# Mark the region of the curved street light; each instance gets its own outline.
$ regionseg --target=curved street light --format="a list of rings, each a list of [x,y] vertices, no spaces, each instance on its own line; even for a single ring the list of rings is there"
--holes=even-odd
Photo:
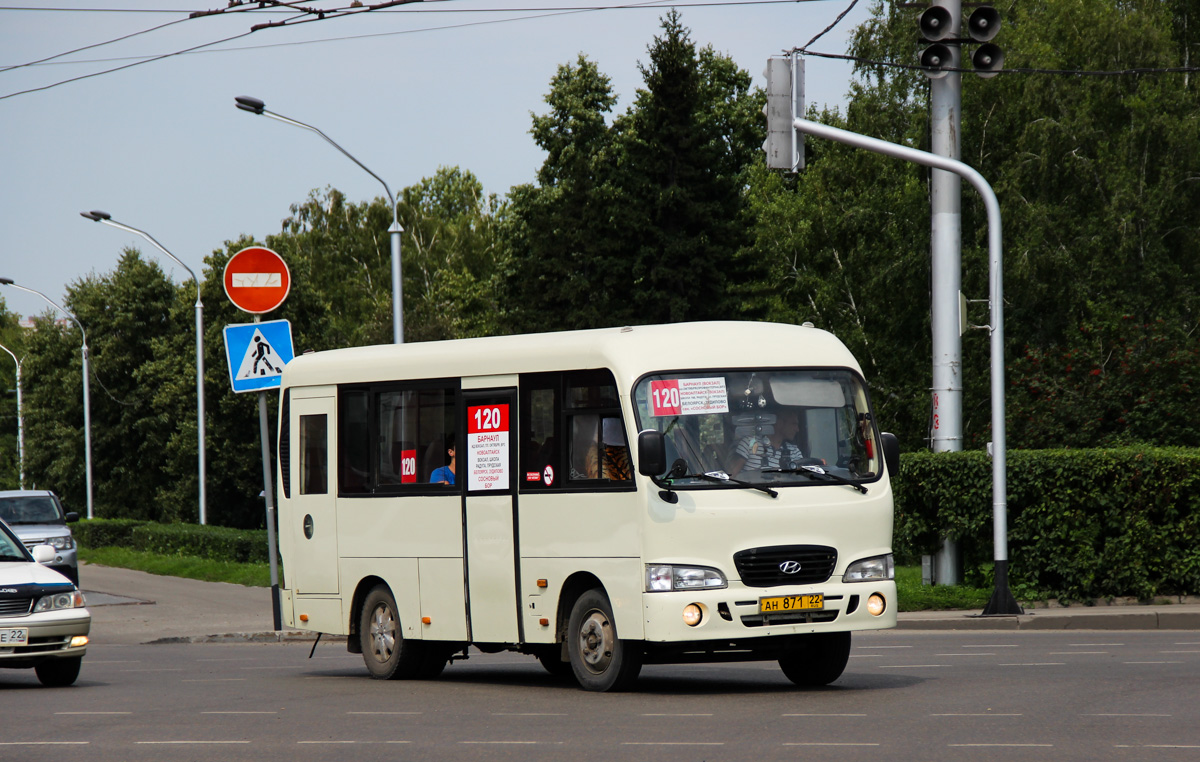
[[[0,277],[0,285],[8,285],[19,290],[38,296],[73,321],[80,330],[82,338],[82,346],[81,350],[82,362],[85,443],[87,512],[88,519],[94,518],[93,503],[93,477],[90,414],[89,355],[86,334],[82,325],[76,316],[69,312],[42,293],[33,289],[16,284],[11,278]]]
[[[0,348],[12,357],[16,365],[16,399],[17,405],[18,439],[17,453],[19,468],[19,488],[23,490],[25,486],[24,459],[24,447],[23,426],[21,372],[22,361],[8,348],[0,343]]]
[[[206,525],[206,461],[204,371],[203,338],[203,309],[200,283],[194,271],[185,263],[169,251],[146,232],[116,221],[106,212],[98,210],[79,213],[86,218],[122,230],[133,233],[143,238],[186,270],[195,284],[197,293],[195,304],[196,361],[197,426],[198,430],[199,524]]]
[[[403,229],[399,223],[397,202],[386,182],[351,154],[317,128],[304,123],[266,110],[263,100],[248,96],[236,96],[236,108],[257,115],[261,115],[314,132],[369,174],[383,185],[393,212],[393,223],[389,230],[391,242],[392,265],[393,319],[393,341],[397,344],[404,344],[403,331],[403,306],[401,260],[401,236]]]

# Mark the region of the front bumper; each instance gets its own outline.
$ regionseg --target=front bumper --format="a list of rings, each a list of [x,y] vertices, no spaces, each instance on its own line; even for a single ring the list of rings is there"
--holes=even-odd
[[[49,659],[81,657],[86,653],[87,645],[73,647],[69,644],[75,636],[87,636],[90,631],[90,612],[85,608],[72,609],[34,614],[22,617],[0,617],[0,628],[28,628],[28,643],[23,645],[0,647],[0,668],[29,668]]]
[[[746,643],[752,650],[754,641],[794,635],[822,632],[889,629],[896,626],[897,598],[894,580],[847,583],[831,580],[825,584],[760,588],[749,588],[734,580],[726,589],[643,593],[646,644],[684,644],[705,641]],[[822,593],[825,606],[819,610],[764,614],[759,611],[759,598]],[[702,611],[701,621],[695,627],[685,624],[682,611],[690,604],[696,604]],[[868,611],[867,601],[873,593],[882,596],[886,605],[883,612],[876,616]]]

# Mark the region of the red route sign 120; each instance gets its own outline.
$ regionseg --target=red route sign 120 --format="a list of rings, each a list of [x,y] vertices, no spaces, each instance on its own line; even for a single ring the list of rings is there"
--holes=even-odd
[[[254,314],[263,314],[278,308],[286,298],[290,289],[290,272],[282,257],[272,250],[262,247],[252,246],[239,251],[232,256],[225,268],[223,278],[225,292],[235,306],[243,311]]]

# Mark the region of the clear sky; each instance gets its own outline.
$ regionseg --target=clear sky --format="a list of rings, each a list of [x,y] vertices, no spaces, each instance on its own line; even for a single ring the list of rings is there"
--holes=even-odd
[[[0,274],[61,302],[67,285],[90,274],[111,272],[124,246],[136,246],[180,283],[188,273],[134,235],[81,218],[78,212],[97,209],[149,233],[202,277],[203,258],[242,233],[261,238],[279,231],[291,204],[303,201],[311,190],[334,186],[356,202],[384,195],[380,184],[311,132],[236,110],[233,97],[247,94],[263,99],[269,110],[318,127],[388,182],[394,193],[447,165],[473,171],[488,192],[503,196],[515,184],[532,181],[544,157],[529,134],[531,112],[545,113],[544,96],[557,66],[585,53],[610,77],[623,113],[643,83],[638,69],[670,3],[638,3],[611,10],[570,12],[562,9],[606,5],[605,0],[441,0],[249,33],[253,25],[286,20],[292,14],[252,10],[199,18],[32,66],[10,68],[186,18],[191,11],[226,8],[229,0],[38,0],[39,10],[0,10]],[[698,5],[712,0],[676,4],[695,42],[727,54],[761,86],[767,57],[806,43],[848,6],[852,0]],[[808,57],[806,87],[808,103],[842,105],[852,76],[849,63]],[[811,49],[843,54],[850,31],[869,16],[870,0],[863,0]],[[243,34],[247,35],[189,53],[35,92],[12,94]],[[40,314],[47,306],[35,296],[0,286],[7,308],[21,315]],[[314,0],[297,4],[324,9],[349,5],[349,0]]]

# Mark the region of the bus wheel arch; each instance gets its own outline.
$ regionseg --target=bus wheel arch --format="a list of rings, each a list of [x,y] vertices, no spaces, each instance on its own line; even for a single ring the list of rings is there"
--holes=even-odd
[[[362,653],[359,627],[364,603],[367,596],[377,585],[387,585],[382,578],[375,576],[368,576],[359,581],[352,599],[347,634],[347,652],[358,654]]]
[[[627,690],[632,686],[641,670],[643,655],[642,642],[620,639],[610,600],[603,587],[594,587],[585,591],[574,600],[567,623],[566,643],[571,667],[578,683],[585,690],[606,692]]]

